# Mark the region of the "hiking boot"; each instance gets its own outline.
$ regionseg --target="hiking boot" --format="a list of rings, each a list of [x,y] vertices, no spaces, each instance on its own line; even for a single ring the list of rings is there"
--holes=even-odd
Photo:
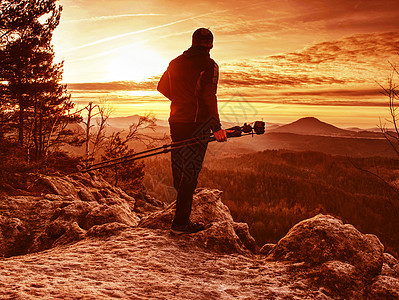
[[[182,234],[186,234],[195,233],[204,230],[205,228],[204,224],[199,222],[198,223],[194,223],[190,221],[189,222],[189,223],[185,225],[181,225],[177,226],[176,225],[172,225],[171,231],[175,234],[179,235]]]

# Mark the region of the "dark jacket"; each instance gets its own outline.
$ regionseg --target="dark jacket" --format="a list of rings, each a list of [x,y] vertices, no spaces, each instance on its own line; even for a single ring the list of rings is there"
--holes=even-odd
[[[165,96],[171,100],[171,108],[169,122],[193,123],[194,122],[208,122],[214,132],[221,129],[220,121],[218,113],[216,91],[217,91],[218,75],[219,71],[218,66],[210,56],[209,51],[200,47],[191,47],[178,57],[171,61],[167,69],[159,81],[157,89]]]

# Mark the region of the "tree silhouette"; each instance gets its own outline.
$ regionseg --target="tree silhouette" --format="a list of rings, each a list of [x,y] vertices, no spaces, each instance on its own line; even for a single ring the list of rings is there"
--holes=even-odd
[[[139,117],[137,123],[133,122],[129,127],[129,131],[127,132],[120,131],[114,132],[106,138],[104,145],[104,152],[100,158],[104,161],[136,153],[133,149],[129,148],[129,143],[133,141],[138,141],[149,147],[153,146],[155,142],[166,141],[166,136],[158,138],[144,132],[147,130],[155,131],[156,123],[155,116],[150,114]],[[120,187],[131,194],[137,194],[141,188],[144,176],[144,162],[129,161],[109,168],[105,168],[101,170],[102,176],[112,184]]]
[[[62,10],[62,6],[56,6],[56,0],[44,0],[28,1],[24,0],[17,3],[13,1],[2,1],[0,27],[1,40],[0,53],[1,68],[0,66],[1,118],[8,121],[3,126],[3,132],[8,130],[11,136],[17,136],[19,146],[27,149],[34,159],[39,160],[46,157],[50,149],[56,149],[60,144],[78,142],[73,137],[73,132],[67,129],[68,124],[80,121],[80,115],[70,113],[74,106],[66,89],[66,85],[61,84],[63,69],[63,62],[54,63],[54,51],[51,43],[54,29],[58,26]],[[46,20],[40,20],[44,15]]]
[[[388,106],[389,106],[390,120],[387,120],[389,124],[391,124],[394,130],[391,130],[384,125],[386,124],[381,125],[380,127],[383,134],[386,139],[390,144],[397,155],[399,156],[399,116],[398,112],[399,90],[399,71],[397,67],[390,62],[391,70],[388,79],[388,83],[387,87],[380,85],[383,91],[382,93],[387,97],[389,101]]]
[[[87,169],[94,161],[100,150],[104,148],[104,144],[106,139],[106,135],[105,130],[108,125],[108,120],[112,112],[112,108],[109,104],[104,101],[100,101],[100,104],[94,104],[91,101],[87,106],[82,109],[82,111],[87,111],[87,118],[82,121],[84,130],[85,131],[83,140],[84,140],[85,147],[84,164]]]

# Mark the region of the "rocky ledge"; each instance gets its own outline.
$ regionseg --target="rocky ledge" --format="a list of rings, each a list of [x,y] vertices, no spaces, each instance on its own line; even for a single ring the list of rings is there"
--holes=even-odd
[[[169,229],[173,214],[173,206],[167,207],[155,199],[144,195],[134,198],[128,195],[118,188],[111,186],[95,173],[60,177],[40,176],[35,184],[44,191],[41,196],[12,196],[0,198],[0,258],[0,295],[1,299],[111,299],[115,298],[130,299],[368,299],[399,299],[399,265],[397,259],[384,251],[384,247],[376,236],[362,233],[352,226],[328,215],[319,215],[296,224],[277,244],[267,244],[259,249],[249,232],[247,224],[234,222],[228,209],[220,200],[221,191],[197,188],[193,203],[192,220],[204,222],[209,228],[196,234],[176,236],[170,234]]]

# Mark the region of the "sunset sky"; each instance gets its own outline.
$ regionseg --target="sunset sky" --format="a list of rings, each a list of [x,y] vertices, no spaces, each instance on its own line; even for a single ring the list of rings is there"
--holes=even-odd
[[[218,94],[220,114],[225,121],[241,121],[247,118],[261,118],[269,122],[290,122],[305,116],[314,116],[339,126],[373,127],[387,116],[386,99],[380,93],[378,83],[385,84],[389,71],[389,61],[399,64],[399,0],[282,0],[246,1],[240,0],[214,1],[152,0],[141,1],[121,0],[60,0],[64,8],[61,23],[55,32],[54,43],[57,58],[65,61],[64,82],[68,83],[73,98],[80,106],[89,101],[106,100],[115,105],[115,115],[131,115],[136,113],[153,112],[160,118],[167,118],[169,103],[156,93],[156,81],[167,66],[168,62],[190,46],[192,32],[199,27],[207,27],[214,33],[215,39],[211,55],[220,66],[220,78]]]

